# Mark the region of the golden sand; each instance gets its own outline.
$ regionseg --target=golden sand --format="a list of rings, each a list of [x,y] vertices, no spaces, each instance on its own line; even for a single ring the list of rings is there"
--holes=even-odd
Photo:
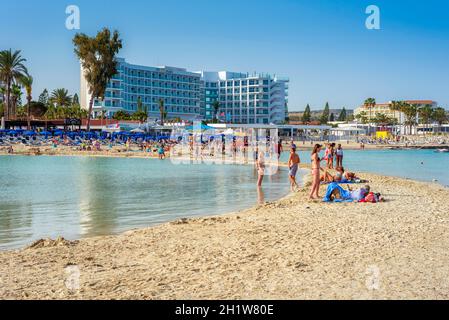
[[[26,249],[0,253],[0,298],[5,299],[367,299],[449,299],[449,190],[438,185],[416,182],[402,179],[366,174],[373,190],[381,192],[389,201],[377,204],[348,203],[340,204],[328,204],[307,201],[307,191],[303,190],[277,202],[269,203],[240,212],[214,217],[182,220],[151,228],[132,231],[116,236],[100,237],[71,242],[63,239],[41,241]]]

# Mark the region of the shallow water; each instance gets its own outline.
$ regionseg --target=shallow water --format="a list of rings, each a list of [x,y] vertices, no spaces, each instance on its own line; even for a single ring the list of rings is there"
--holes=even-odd
[[[106,158],[68,157],[38,157],[0,156],[0,250],[19,248],[41,238],[64,236],[68,239],[115,234],[132,229],[150,226],[182,218],[225,213],[247,208],[257,204],[261,195],[267,201],[279,199],[288,193],[288,178],[285,169],[264,181],[263,195],[258,194],[256,186],[256,172],[252,166],[234,165],[174,165],[169,160]]]
[[[406,178],[422,181],[431,182],[435,180],[439,183],[445,186],[449,186],[449,153],[438,153],[433,150],[345,150],[343,166],[348,170],[359,172],[368,172],[391,176]],[[310,163],[310,152],[300,152],[301,160],[305,163]],[[288,152],[281,156],[284,161],[288,161]],[[322,165],[324,168],[325,164],[323,161]],[[323,157],[324,152],[320,153]]]

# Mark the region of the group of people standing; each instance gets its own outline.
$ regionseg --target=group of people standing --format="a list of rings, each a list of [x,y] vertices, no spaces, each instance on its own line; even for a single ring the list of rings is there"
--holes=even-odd
[[[323,145],[317,143],[314,147],[311,156],[312,184],[310,194],[310,199],[319,199],[319,192],[321,180],[322,180],[321,171],[324,171],[321,166],[321,161],[326,161],[326,169],[334,169],[334,163],[336,168],[343,168],[343,164],[344,152],[341,144],[329,143],[326,146],[324,157],[320,159],[320,153],[323,149]],[[297,147],[293,142],[290,149],[290,156],[288,162],[290,184],[293,192],[299,188],[296,178],[297,173],[301,162],[300,157],[297,152]],[[261,188],[265,172],[265,161],[264,156],[261,152],[256,160],[256,166],[258,173],[258,180],[257,185]],[[278,145],[277,149],[282,150]]]

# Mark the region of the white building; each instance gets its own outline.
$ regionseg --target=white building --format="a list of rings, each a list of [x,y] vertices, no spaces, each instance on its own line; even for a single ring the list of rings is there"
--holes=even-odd
[[[204,119],[214,119],[216,110],[213,107],[214,102],[218,101],[220,105],[218,112],[218,118],[226,122],[236,123],[259,124],[282,123],[285,121],[287,114],[288,79],[283,79],[266,74],[256,74],[252,75],[241,73],[224,71],[218,72],[201,71],[202,86],[205,90],[202,96],[201,109],[201,114]]]
[[[125,111],[132,114],[138,110],[138,100],[141,100],[144,108],[152,118],[160,118],[159,102],[162,98],[164,102],[167,119],[179,118],[183,120],[210,120],[215,117],[214,102],[218,101],[220,105],[218,116],[221,121],[228,122],[258,124],[283,123],[287,115],[288,80],[262,74],[251,75],[244,73],[226,72],[190,72],[185,69],[170,67],[151,67],[129,64],[123,58],[118,58],[118,74],[112,78],[107,88],[105,97],[103,101],[94,100],[93,115],[95,117],[103,113],[110,118],[118,111]],[[81,69],[81,78],[80,101],[82,107],[88,109],[90,98],[87,82]]]
[[[200,74],[189,72],[185,69],[172,67],[150,67],[135,65],[127,63],[124,59],[118,57],[118,74],[113,77],[107,88],[104,101],[94,101],[93,112],[94,117],[105,111],[107,117],[111,117],[118,111],[125,111],[132,114],[138,110],[138,100],[140,99],[144,107],[152,118],[160,118],[159,100],[163,100],[165,110],[167,114],[167,119],[180,118],[184,120],[188,120],[197,119],[200,114]],[[88,86],[81,69],[81,79],[80,102],[82,107],[87,109],[89,105],[90,96],[88,92]]]

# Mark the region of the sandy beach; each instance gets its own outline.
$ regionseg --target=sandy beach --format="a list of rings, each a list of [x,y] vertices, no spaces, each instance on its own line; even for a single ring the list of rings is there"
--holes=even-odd
[[[5,299],[449,299],[449,251],[449,190],[438,185],[367,174],[363,174],[371,183],[372,189],[381,192],[389,201],[377,204],[326,204],[308,201],[306,189],[273,203],[268,203],[240,212],[214,217],[182,220],[147,229],[131,231],[117,236],[100,237],[73,241],[42,241],[23,250],[0,253],[0,298]],[[74,273],[77,285],[67,285],[68,277]]]

